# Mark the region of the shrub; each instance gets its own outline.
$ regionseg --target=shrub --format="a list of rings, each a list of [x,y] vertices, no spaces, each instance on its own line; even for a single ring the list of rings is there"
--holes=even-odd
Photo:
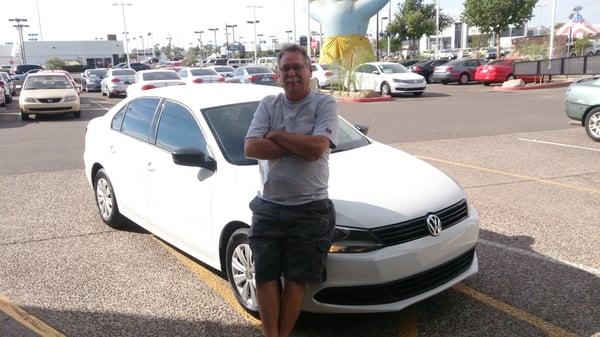
[[[53,70],[63,70],[65,66],[65,62],[61,59],[54,57],[49,59],[48,59],[46,63],[46,69]]]

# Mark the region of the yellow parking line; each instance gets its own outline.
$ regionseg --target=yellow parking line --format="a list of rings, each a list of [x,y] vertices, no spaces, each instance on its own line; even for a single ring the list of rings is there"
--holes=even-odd
[[[193,273],[214,291],[218,295],[222,298],[248,322],[258,329],[261,329],[261,322],[248,313],[241,307],[232,293],[231,289],[228,282],[217,276],[211,271],[203,267],[162,241],[153,236],[154,239],[173,255],[189,270]]]
[[[510,305],[462,284],[457,284],[453,289],[489,306],[508,314],[513,317],[526,322],[545,332],[550,337],[578,337],[578,335],[574,334],[559,327],[543,320],[520,309],[514,307]]]
[[[527,176],[512,173],[483,167],[456,162],[424,156],[416,155],[418,158],[429,161],[439,162],[452,165],[473,169],[485,172],[498,174],[508,176],[514,177],[522,179],[561,187],[591,193],[600,194],[600,190],[598,189],[586,188],[568,184],[558,182],[546,179]]]
[[[403,311],[399,330],[399,337],[417,337],[417,315],[416,310],[413,305]]]
[[[8,298],[1,294],[0,295],[0,310],[4,312],[9,316],[27,328],[31,330],[37,334],[43,337],[65,337],[65,335],[50,326],[38,318],[28,313],[24,310],[12,303]]]

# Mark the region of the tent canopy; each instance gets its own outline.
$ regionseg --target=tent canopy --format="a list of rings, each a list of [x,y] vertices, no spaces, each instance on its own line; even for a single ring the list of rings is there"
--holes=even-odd
[[[564,35],[571,36],[574,38],[581,38],[587,35],[593,35],[600,34],[600,28],[597,27],[585,20],[579,12],[577,12],[570,21],[561,27],[556,30],[556,35]]]

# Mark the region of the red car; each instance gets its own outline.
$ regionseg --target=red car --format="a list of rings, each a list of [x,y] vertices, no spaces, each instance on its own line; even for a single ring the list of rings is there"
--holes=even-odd
[[[500,83],[517,78],[524,80],[526,82],[536,82],[536,75],[526,75],[514,76],[514,63],[520,61],[515,59],[499,59],[501,60],[496,60],[486,65],[477,67],[474,79],[486,85],[490,85],[492,83]]]

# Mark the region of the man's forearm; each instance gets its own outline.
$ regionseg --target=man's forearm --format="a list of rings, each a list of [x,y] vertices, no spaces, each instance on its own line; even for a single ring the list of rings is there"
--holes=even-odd
[[[245,156],[248,158],[268,160],[277,159],[290,154],[286,149],[272,140],[264,138],[248,138],[245,143]]]
[[[319,159],[328,148],[329,146],[329,140],[322,136],[318,136],[288,133],[284,131],[278,131],[274,132],[270,132],[265,138],[272,140],[283,148],[289,152],[300,156],[311,161]]]

